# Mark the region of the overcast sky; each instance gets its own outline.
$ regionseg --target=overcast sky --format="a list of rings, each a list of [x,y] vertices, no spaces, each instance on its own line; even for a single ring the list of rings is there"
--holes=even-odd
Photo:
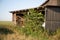
[[[47,0],[0,0],[0,21],[11,21],[12,19],[12,14],[8,12],[11,11],[18,10],[30,8],[37,7],[39,6]]]

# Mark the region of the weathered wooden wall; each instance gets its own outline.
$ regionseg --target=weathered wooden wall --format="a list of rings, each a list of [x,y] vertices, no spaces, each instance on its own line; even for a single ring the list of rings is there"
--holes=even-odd
[[[55,7],[51,6],[53,7],[49,6],[51,7],[46,7],[45,10],[45,16],[46,22],[45,20],[46,24],[46,29],[49,30],[54,31],[58,28],[60,27],[60,7]]]

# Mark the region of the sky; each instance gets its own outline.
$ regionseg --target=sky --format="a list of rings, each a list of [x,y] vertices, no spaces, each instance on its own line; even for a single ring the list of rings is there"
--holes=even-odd
[[[9,13],[9,11],[19,10],[23,9],[27,9],[37,7],[39,6],[47,0],[0,0],[0,21],[12,21],[12,13]]]

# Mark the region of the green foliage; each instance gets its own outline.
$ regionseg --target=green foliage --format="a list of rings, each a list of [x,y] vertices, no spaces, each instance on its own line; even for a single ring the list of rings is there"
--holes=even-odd
[[[42,24],[44,21],[44,17],[42,13],[41,12],[39,13],[35,11],[37,10],[31,9],[29,11],[29,15],[25,15],[26,20],[25,21],[26,24],[22,31],[24,34],[29,35],[36,36],[40,36],[38,35],[42,33],[44,29],[42,28]]]

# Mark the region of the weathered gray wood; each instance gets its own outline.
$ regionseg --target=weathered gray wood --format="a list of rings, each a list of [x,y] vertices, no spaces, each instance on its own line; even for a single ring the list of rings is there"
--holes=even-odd
[[[46,17],[45,15],[46,21],[45,20],[46,24],[46,26],[45,24],[46,28],[46,29],[54,31],[58,28],[60,28],[60,8],[58,7],[46,7],[46,13],[45,11]]]

